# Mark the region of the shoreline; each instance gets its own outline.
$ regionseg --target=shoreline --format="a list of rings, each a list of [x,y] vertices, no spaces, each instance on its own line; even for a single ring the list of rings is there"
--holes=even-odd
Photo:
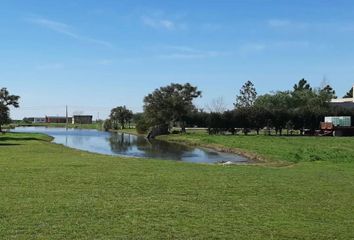
[[[246,164],[253,165],[261,165],[275,163],[265,159],[265,158],[257,154],[239,149],[235,148],[226,147],[221,145],[215,144],[208,144],[198,143],[190,141],[181,141],[173,139],[168,139],[170,135],[162,135],[157,137],[158,140],[166,141],[172,143],[181,144],[186,146],[190,146],[207,149],[222,153],[233,154],[238,155],[242,157],[246,158],[250,161]]]
[[[247,159],[249,161],[245,163],[247,164],[252,165],[259,165],[261,164],[270,163],[262,157],[257,154],[241,150],[241,149],[230,148],[222,146],[223,145],[204,144],[189,142],[184,142],[176,140],[170,139],[167,138],[172,134],[169,135],[165,135],[157,136],[156,140],[164,141],[172,143],[181,144],[187,146],[191,146],[201,148],[208,150],[211,150],[220,153],[222,153],[238,155]],[[121,130],[115,130],[111,132],[119,132],[133,135],[138,136],[146,136],[143,134],[138,134],[137,132],[133,132]]]

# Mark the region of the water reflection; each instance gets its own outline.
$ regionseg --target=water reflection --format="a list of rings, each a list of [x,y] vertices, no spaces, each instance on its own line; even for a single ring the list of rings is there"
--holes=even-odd
[[[212,163],[224,161],[241,162],[247,162],[247,159],[233,154],[226,154],[204,149],[189,147],[184,145],[171,143],[165,141],[153,140],[149,141],[143,137],[121,133],[110,133],[93,130],[86,130],[58,128],[32,127],[26,127],[24,128],[16,128],[15,132],[35,132],[44,133],[53,137],[55,143],[62,144],[72,148],[103,154],[116,155],[120,155],[136,157],[150,158],[183,161],[189,162]]]
[[[133,139],[132,135],[122,134],[117,134],[113,133],[109,138],[110,146],[112,151],[115,153],[119,154],[126,153],[133,150],[133,146],[138,144],[137,138]]]

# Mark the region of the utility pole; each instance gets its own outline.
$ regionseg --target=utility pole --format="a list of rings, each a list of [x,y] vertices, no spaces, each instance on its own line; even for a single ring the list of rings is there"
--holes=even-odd
[[[66,104],[66,130],[68,130],[68,107]]]

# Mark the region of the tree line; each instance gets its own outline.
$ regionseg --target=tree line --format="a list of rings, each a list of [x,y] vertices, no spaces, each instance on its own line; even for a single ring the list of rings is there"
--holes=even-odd
[[[216,101],[213,107],[207,112],[196,107],[193,101],[202,96],[202,92],[196,87],[188,83],[184,84],[173,83],[167,86],[161,87],[144,97],[143,113],[134,113],[125,106],[119,106],[112,109],[109,118],[104,123],[104,130],[117,129],[124,129],[134,123],[139,133],[145,133],[149,131],[155,135],[170,133],[173,127],[179,127],[181,132],[185,132],[186,127],[202,127],[208,129],[209,134],[216,134],[226,132],[234,134],[238,131],[248,134],[253,129],[258,135],[261,129],[269,130],[274,129],[277,134],[283,134],[284,129],[288,131],[297,130],[301,132],[307,131],[314,132],[318,127],[324,116],[337,116],[341,115],[354,116],[354,110],[337,107],[330,104],[331,99],[336,98],[335,90],[329,85],[319,88],[312,88],[306,79],[302,79],[289,90],[272,92],[259,96],[252,81],[247,81],[242,87],[236,97],[233,110],[227,110],[221,105],[220,101]],[[19,107],[19,96],[11,95],[6,88],[1,88],[0,93],[0,127],[11,122],[10,117],[10,106]],[[350,89],[343,98],[352,98],[354,89]]]
[[[302,79],[292,87],[292,89],[285,91],[278,91],[262,95],[258,95],[255,87],[251,81],[247,81],[242,87],[236,97],[234,105],[234,109],[223,111],[212,111],[206,112],[201,109],[197,109],[192,100],[201,97],[201,91],[188,83],[183,85],[179,84],[173,84],[157,89],[153,92],[144,98],[144,113],[139,115],[136,124],[138,132],[145,132],[152,129],[157,129],[157,135],[171,132],[172,127],[179,127],[183,133],[186,127],[204,127],[208,129],[209,134],[216,134],[226,132],[234,134],[238,131],[248,134],[253,129],[258,135],[261,129],[266,129],[270,134],[271,130],[275,130],[276,134],[282,135],[284,130],[289,131],[297,130],[303,133],[306,131],[313,134],[325,116],[337,116],[341,115],[350,116],[354,116],[353,110],[333,106],[330,102],[336,97],[334,89],[329,85],[319,88],[312,88],[306,79]],[[352,97],[352,90],[351,90],[343,97]],[[223,109],[223,107],[218,106],[217,109]]]

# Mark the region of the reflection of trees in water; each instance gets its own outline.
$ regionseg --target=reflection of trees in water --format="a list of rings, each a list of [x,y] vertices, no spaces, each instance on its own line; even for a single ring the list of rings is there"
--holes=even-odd
[[[90,139],[90,137],[86,136],[74,135],[70,135],[72,136],[65,135],[66,139],[66,141],[69,139],[71,139],[72,143],[77,146],[84,145],[82,144],[86,141],[89,141]]]
[[[138,149],[145,152],[146,157],[158,157],[163,158],[174,159],[178,160],[183,158],[181,157],[188,152],[192,152],[190,151],[193,150],[183,145],[177,144],[173,144],[165,141],[153,140],[149,140],[143,139],[145,143],[138,141],[142,144],[138,144]]]
[[[135,154],[139,154],[140,155],[143,151],[143,157],[160,158],[180,160],[188,153],[192,153],[193,149],[183,145],[171,143],[165,141],[153,140],[148,140],[143,137],[126,134],[116,133],[118,134],[113,134],[108,138],[111,148],[114,153],[121,154],[127,153],[129,152],[134,154],[134,147],[138,150]]]
[[[111,134],[109,140],[111,148],[112,151],[119,154],[119,153],[123,153],[132,150],[133,146],[137,144],[137,140],[136,137],[128,134],[122,134],[118,133],[120,134]]]

